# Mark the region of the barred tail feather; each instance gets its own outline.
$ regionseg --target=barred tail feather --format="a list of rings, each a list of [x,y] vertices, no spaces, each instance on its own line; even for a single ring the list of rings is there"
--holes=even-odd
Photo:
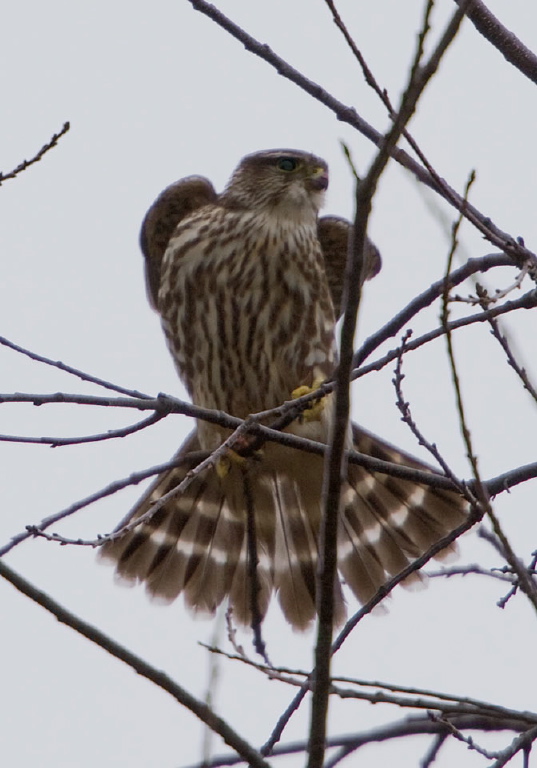
[[[250,626],[253,613],[262,618],[266,613],[273,590],[277,595],[283,614],[295,630],[305,630],[316,616],[316,576],[320,527],[323,457],[303,454],[277,445],[267,445],[262,461],[249,461],[246,468],[232,463],[229,474],[221,479],[212,466],[197,474],[183,493],[172,498],[151,518],[117,540],[102,546],[101,557],[115,562],[119,578],[132,582],[144,582],[151,596],[168,603],[182,593],[189,609],[210,614],[228,597],[237,621]],[[458,494],[426,487],[407,480],[371,472],[352,463],[343,487],[338,540],[338,563],[340,574],[361,603],[370,599],[388,578],[398,573],[443,536],[465,520],[468,506]],[[421,469],[427,467],[358,428],[353,426],[354,449],[381,459]],[[147,512],[154,503],[183,480],[193,463],[186,463],[161,475],[130,514],[135,518]],[[336,624],[342,623],[346,614],[340,581],[336,580],[334,595]],[[248,510],[252,511],[256,561],[255,572],[248,543]],[[177,455],[184,456],[201,448],[196,433],[190,436]]]
[[[182,593],[187,606],[197,612],[213,614],[222,601],[229,595],[236,619],[242,624],[251,624],[252,588],[246,530],[246,502],[242,469],[232,466],[229,476],[222,480],[211,466],[194,478],[183,493],[173,497],[148,520],[116,540],[104,544],[100,551],[101,560],[115,562],[119,581],[132,584],[144,582],[148,593],[159,602],[170,603]],[[263,513],[256,515],[256,607],[261,617],[265,615],[273,589],[274,529],[274,515],[263,514],[269,495],[257,486],[253,504]],[[128,519],[134,520],[149,511],[152,505],[180,483],[191,468],[191,462],[161,474],[131,512]],[[178,453],[177,458],[201,450],[195,432],[187,440]]]
[[[278,599],[284,615],[295,629],[303,630],[310,626],[316,615],[316,585],[319,535],[321,512],[322,461],[316,457],[308,456],[306,462],[313,462],[309,472],[303,472],[298,478],[281,473],[273,473],[273,495],[275,502],[276,518],[275,588],[278,592]],[[345,617],[345,608],[340,584],[338,580],[334,587],[334,600],[336,623],[341,624]],[[310,497],[313,484],[317,492],[313,505]]]
[[[212,473],[202,473],[194,478],[185,493],[174,497],[148,520],[120,538],[104,545],[99,553],[102,560],[115,562],[117,575],[121,581],[133,583],[144,582],[149,595],[165,603],[172,602],[183,591],[187,603],[203,612],[213,612],[230,589],[233,577],[233,564],[239,556],[243,538],[243,525],[230,512],[224,495],[212,480]],[[181,482],[191,468],[191,464],[186,463],[162,473],[130,513],[129,519],[136,519],[149,511],[152,505]],[[178,457],[201,450],[195,432],[187,440],[178,453]]]
[[[396,575],[430,547],[455,528],[464,522],[468,513],[468,506],[464,499],[456,493],[417,484],[412,481],[371,472],[356,465],[349,465],[347,486],[343,495],[339,539],[339,569],[356,596],[362,602],[369,600],[389,577]],[[383,460],[423,470],[429,468],[353,424],[353,441],[355,450]],[[456,545],[451,545],[438,554],[438,560],[456,550]]]

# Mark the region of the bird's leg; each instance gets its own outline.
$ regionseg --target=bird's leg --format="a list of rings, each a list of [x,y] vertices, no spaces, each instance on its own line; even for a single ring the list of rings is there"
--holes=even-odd
[[[215,467],[217,475],[220,479],[224,479],[229,473],[233,464],[243,467],[246,463],[248,459],[242,456],[231,448],[227,448],[225,452],[217,461]]]
[[[303,411],[300,418],[304,421],[316,421],[320,420],[321,415],[325,407],[325,395],[323,394],[316,400],[312,401],[310,405]],[[291,395],[293,399],[297,399],[303,396],[318,390],[323,383],[325,379],[321,377],[317,377],[313,382],[312,386],[303,385],[298,387],[292,391]]]
[[[263,453],[262,449],[253,450],[252,445],[256,443],[256,438],[246,435],[239,435],[233,442],[233,448],[227,447],[224,454],[217,460],[215,467],[217,475],[222,479],[228,475],[233,465],[245,468],[250,458],[259,461],[262,459]]]

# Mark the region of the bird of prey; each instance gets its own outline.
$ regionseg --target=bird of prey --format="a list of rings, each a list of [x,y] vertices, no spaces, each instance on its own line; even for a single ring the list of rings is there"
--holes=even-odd
[[[337,362],[335,323],[340,311],[344,269],[351,225],[340,217],[318,217],[328,183],[328,169],[324,160],[303,151],[281,149],[257,152],[242,159],[221,195],[205,177],[190,176],[166,188],[147,212],[141,232],[149,301],[160,315],[169,350],[182,380],[195,405],[226,412],[240,418],[280,406],[298,392],[308,391],[333,375]],[[323,457],[267,441],[260,452],[231,456],[203,469],[183,492],[171,497],[154,515],[116,540],[102,546],[102,557],[115,562],[118,575],[130,582],[144,582],[150,595],[170,603],[181,593],[191,610],[213,613],[226,597],[238,622],[249,626],[255,613],[263,618],[274,592],[288,622],[297,630],[308,628],[316,614],[316,574],[322,506]],[[432,488],[349,464],[341,495],[338,541],[338,580],[334,586],[335,618],[339,624],[345,616],[342,581],[361,602],[369,600],[383,583],[466,519],[466,502],[456,493]],[[348,448],[385,460],[424,470],[424,466],[353,424],[348,435]],[[286,432],[327,443],[333,409],[328,394],[321,408],[313,408],[286,427]],[[196,428],[180,449],[178,456],[217,449],[231,432],[220,425],[199,419]],[[132,519],[148,512],[154,503],[180,483],[193,465],[186,462],[160,475],[132,512]],[[368,240],[364,254],[369,278],[380,270],[380,255]],[[254,558],[249,544],[249,530],[255,532]]]

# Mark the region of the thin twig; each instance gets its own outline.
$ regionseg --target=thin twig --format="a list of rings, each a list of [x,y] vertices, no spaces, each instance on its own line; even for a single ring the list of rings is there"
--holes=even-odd
[[[58,512],[44,519],[38,524],[28,525],[25,531],[12,537],[8,543],[0,548],[0,558],[6,554],[23,541],[41,533],[52,525],[84,508],[125,488],[139,483],[148,478],[185,463],[200,461],[199,455],[189,454],[179,458],[175,457],[170,461],[145,470],[133,473],[127,477],[113,482],[102,489]],[[101,541],[97,538],[96,543],[92,542],[93,547]],[[204,458],[207,452],[200,452]]]
[[[411,332],[407,332],[403,338],[401,344],[396,367],[392,381],[394,385],[396,393],[396,405],[400,412],[402,417],[402,421],[408,426],[420,445],[426,448],[439,464],[447,477],[450,478],[461,494],[467,499],[469,503],[475,505],[476,501],[475,497],[470,492],[464,483],[460,483],[446,462],[435,444],[429,442],[419,428],[414,420],[410,409],[410,405],[404,398],[402,387],[402,382],[404,378],[402,371],[402,365],[403,357],[406,351],[406,344]]]
[[[54,134],[50,140],[29,160],[24,160],[14,169],[6,174],[0,173],[0,186],[6,180],[15,178],[18,175],[32,165],[40,161],[46,153],[56,146],[61,137],[65,135],[69,131],[70,127],[69,122],[65,122],[62,128],[58,133]]]
[[[486,510],[490,506],[488,496],[482,487],[476,457],[473,450],[470,432],[468,427],[462,395],[461,385],[455,360],[452,333],[448,326],[449,322],[449,294],[451,287],[448,277],[452,270],[453,259],[458,245],[457,237],[463,218],[462,210],[452,228],[451,246],[448,255],[444,288],[442,299],[441,318],[441,324],[446,330],[445,337],[453,384],[455,392],[460,427],[477,488],[477,497]],[[472,170],[466,185],[464,199],[466,203],[472,185],[475,180],[475,174]]]
[[[449,329],[445,337],[455,393],[461,431],[474,477],[476,496],[491,521],[494,532],[500,541],[508,563],[516,574],[519,580],[520,587],[526,595],[537,612],[537,584],[515,554],[492,507],[487,489],[481,479],[476,456],[473,449],[471,436],[464,407],[460,381],[455,360],[452,335]],[[448,295],[450,287],[447,281],[447,276],[451,273],[453,257],[457,246],[457,233],[462,221],[462,212],[453,228],[452,245],[449,255],[446,268],[446,285],[444,294],[441,320],[443,326],[447,327],[449,319]],[[475,177],[472,172],[466,187],[465,198]]]
[[[97,442],[126,437],[138,432],[161,421],[168,414],[162,413],[154,413],[130,426],[109,430],[103,433],[78,437],[31,437],[11,435],[0,435],[0,442],[22,443],[29,444],[43,444],[53,448]]]
[[[487,510],[487,515],[491,521],[493,530],[500,542],[504,553],[504,556],[516,575],[518,581],[518,585],[527,597],[537,612],[537,584],[530,571],[524,565],[516,555],[501,525],[499,520],[490,504]],[[507,601],[499,602],[500,607],[504,607]]]
[[[208,680],[206,692],[204,698],[204,703],[212,710],[216,695],[221,673],[220,659],[215,655],[209,658]],[[215,735],[211,728],[206,725],[203,729],[202,742],[202,754],[203,762],[207,762],[211,759],[213,741]],[[218,642],[220,636],[223,628],[223,623],[225,619],[223,612],[218,611],[212,630],[212,643]]]
[[[242,473],[243,486],[246,505],[247,566],[251,623],[253,634],[253,644],[256,651],[269,666],[270,662],[262,633],[262,625],[263,619],[259,606],[259,599],[261,591],[258,568],[259,562],[257,547],[258,541],[256,530],[255,506],[248,467],[247,465]]]
[[[107,389],[113,391],[135,398],[152,399],[151,396],[142,393],[136,390],[127,389],[75,368],[60,361],[55,361],[31,351],[11,341],[4,337],[0,337],[0,345],[4,346],[23,355],[28,357],[33,360],[58,369],[79,378],[84,381],[90,382]]]
[[[519,582],[520,581],[516,580],[513,586],[506,595],[497,601],[497,606],[504,609],[507,604],[512,597],[517,593],[519,586]],[[532,553],[532,559],[527,569],[529,575],[534,577],[537,576],[536,568],[537,564],[537,551]],[[509,569],[511,573],[513,573],[513,569]],[[511,580],[514,578],[511,576]]]
[[[493,315],[487,318],[490,325],[492,334],[504,351],[506,355],[508,363],[521,380],[524,387],[537,404],[537,389],[530,381],[526,370],[519,365],[511,349],[508,341],[506,337],[501,331],[499,326]],[[486,310],[488,307],[488,293],[478,284],[476,288],[482,308]]]
[[[353,698],[370,702],[388,704],[403,708],[434,710],[442,713],[447,716],[465,714],[495,717],[499,719],[515,719],[528,726],[537,725],[537,713],[516,710],[469,697],[389,683],[336,676],[332,678],[331,693],[343,699]],[[217,648],[208,646],[202,643],[201,645],[214,654],[220,655],[232,661],[237,661],[252,667],[262,673],[270,680],[278,680],[289,685],[301,687],[310,676],[308,671],[280,666],[276,667],[255,661],[242,654],[232,654]],[[344,683],[358,687],[358,690],[341,687],[338,683]],[[373,687],[374,691],[362,690]]]
[[[443,568],[433,571],[427,571],[422,574],[428,578],[450,578],[454,576],[459,576],[478,575],[487,577],[511,584],[514,582],[514,576],[502,571],[502,569],[487,569],[475,564],[471,564],[464,566],[452,566]]]
[[[504,302],[501,306],[491,308],[479,313],[448,321],[445,325],[428,332],[413,340],[406,340],[405,353],[415,350],[436,339],[444,336],[447,332],[456,330],[473,324],[486,322],[501,315],[522,309],[532,309],[537,307],[537,290],[532,290],[516,300]],[[372,363],[363,366],[353,371],[352,378],[355,380],[373,371],[379,371],[399,356],[399,346]]]
[[[485,299],[485,306],[483,306],[483,300],[477,296],[473,295],[468,295],[467,297],[463,297],[457,294],[449,296],[452,303],[459,302],[474,305],[481,305],[483,309],[489,307],[494,303],[506,297],[516,289],[520,289],[524,280],[528,274],[529,265],[527,263],[518,273],[514,281],[504,289],[495,289],[494,294],[490,295],[486,289],[481,286]],[[479,285],[476,281],[476,289]]]
[[[387,323],[365,341],[355,355],[354,360],[355,369],[381,344],[388,339],[397,335],[406,324],[423,309],[429,306],[444,293],[446,281],[445,275],[416,297]],[[477,259],[470,259],[461,267],[453,271],[447,279],[451,287],[461,283],[476,272],[483,272],[495,267],[513,265],[512,260],[507,256],[499,254],[493,254]]]
[[[467,746],[469,750],[474,751],[488,759],[495,759],[499,753],[489,751],[475,742],[475,741],[471,735],[465,736],[449,719],[439,716],[433,712],[428,712],[429,716],[433,722],[445,725],[447,733],[459,741]]]

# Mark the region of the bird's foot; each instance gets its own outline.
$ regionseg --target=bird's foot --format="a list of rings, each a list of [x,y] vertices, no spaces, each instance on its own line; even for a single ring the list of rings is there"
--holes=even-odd
[[[242,466],[246,465],[247,459],[232,449],[227,448],[225,452],[220,456],[215,465],[216,473],[220,479],[224,479],[229,473],[233,465]]]
[[[217,475],[222,479],[226,477],[233,466],[245,468],[250,458],[260,462],[263,457],[263,449],[252,450],[252,438],[243,437],[237,439],[234,443],[234,448],[227,447],[224,452],[217,461],[215,467]]]
[[[319,421],[322,413],[325,407],[325,396],[321,394],[317,400],[312,400],[311,402],[301,415],[301,419],[306,422],[311,421]],[[319,389],[324,380],[322,377],[314,380],[312,387],[305,385],[300,386],[291,392],[292,399],[297,399],[305,395],[312,393]]]

